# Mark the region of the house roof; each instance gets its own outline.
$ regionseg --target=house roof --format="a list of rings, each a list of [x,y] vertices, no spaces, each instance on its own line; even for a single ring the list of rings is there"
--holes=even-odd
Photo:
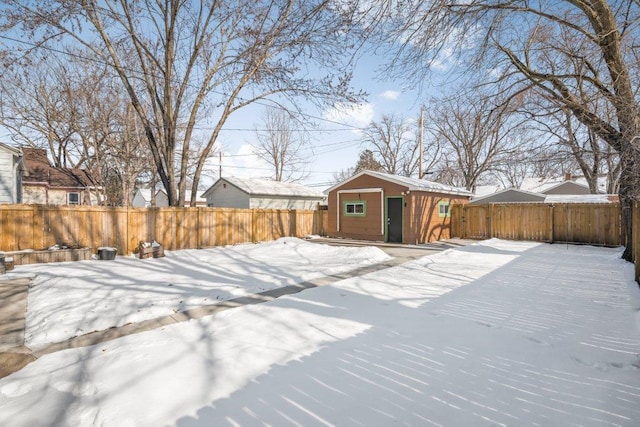
[[[46,150],[35,148],[22,148],[24,166],[23,183],[29,183],[33,182],[46,183],[53,187],[93,187],[98,185],[89,173],[85,169],[75,168],[66,168],[54,167],[49,163]]]
[[[283,182],[252,178],[226,177],[222,177],[201,195],[205,198],[213,189],[222,183],[226,182],[236,187],[247,194],[254,196],[271,196],[316,198],[323,199],[325,195],[318,191],[297,183]]]
[[[22,152],[20,148],[14,147],[0,142],[0,148],[10,152],[11,153],[16,156],[21,156],[22,154]]]
[[[137,191],[140,195],[146,202],[150,202],[152,197],[151,189],[149,188],[138,188]],[[162,193],[166,195],[166,191],[163,189],[157,189],[155,194]]]
[[[492,203],[492,200],[497,200],[512,196],[513,198],[512,202],[541,202],[545,201],[545,195],[515,188],[510,188],[480,197],[476,197],[469,202],[473,204]],[[509,200],[499,200],[508,204]]]
[[[550,178],[530,177],[524,179],[520,188],[520,189],[533,192],[543,193],[566,186],[577,186],[589,189],[586,179],[583,177],[578,177],[572,180],[567,180],[564,178]],[[604,193],[606,190],[606,178],[598,178],[598,191]]]
[[[472,196],[471,192],[463,188],[455,187],[431,181],[423,180],[415,178],[393,175],[381,172],[365,170],[360,172],[352,177],[333,186],[325,191],[326,194],[343,185],[363,175],[368,175],[406,187],[411,191],[421,191],[468,196]]]

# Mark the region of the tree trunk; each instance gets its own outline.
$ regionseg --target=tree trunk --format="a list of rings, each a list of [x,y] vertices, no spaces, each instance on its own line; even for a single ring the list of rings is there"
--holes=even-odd
[[[621,169],[619,194],[621,209],[622,228],[625,244],[625,250],[623,254],[623,258],[628,261],[632,261],[633,251],[632,226],[633,212],[633,202],[640,199],[640,151],[637,146],[638,142],[635,141],[629,144],[625,144],[620,154]]]

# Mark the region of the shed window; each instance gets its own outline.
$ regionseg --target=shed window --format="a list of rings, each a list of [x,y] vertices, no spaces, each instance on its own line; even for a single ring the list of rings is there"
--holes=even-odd
[[[71,205],[79,205],[80,196],[79,193],[75,192],[69,192],[68,195],[68,204]]]
[[[366,201],[359,201],[357,202],[344,202],[344,214],[348,216],[366,216]]]
[[[439,217],[450,217],[450,202],[446,201],[442,201],[438,203],[438,207]]]

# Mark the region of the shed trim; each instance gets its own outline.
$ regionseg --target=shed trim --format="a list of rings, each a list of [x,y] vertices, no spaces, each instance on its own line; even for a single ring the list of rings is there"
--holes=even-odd
[[[380,192],[381,208],[381,233],[383,236],[385,232],[384,209],[384,192],[383,188],[362,188],[360,189],[349,189],[341,190],[337,191],[337,223],[336,221],[337,227],[336,231],[340,232],[340,220],[341,212],[340,195],[344,193],[371,193]]]

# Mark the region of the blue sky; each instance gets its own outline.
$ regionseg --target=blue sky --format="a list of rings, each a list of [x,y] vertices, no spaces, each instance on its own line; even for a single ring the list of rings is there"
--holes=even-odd
[[[354,73],[353,85],[355,89],[364,89],[368,94],[366,101],[358,105],[340,105],[320,111],[310,107],[305,113],[325,120],[316,120],[318,129],[327,130],[326,132],[314,131],[311,135],[312,155],[310,150],[306,151],[309,155],[307,169],[310,175],[301,182],[322,189],[329,187],[335,173],[355,165],[359,154],[364,147],[360,141],[361,135],[357,128],[365,127],[373,120],[378,120],[383,114],[393,114],[417,119],[421,106],[435,92],[433,83],[421,91],[406,87],[406,82],[381,78],[379,71],[386,60],[381,56],[366,55],[359,62]],[[255,132],[237,130],[249,128],[261,128],[263,106],[252,106],[237,113],[228,120],[217,147],[223,152],[222,169],[223,176],[262,177],[268,178],[272,173],[269,165],[251,154],[251,146],[255,141]],[[203,186],[209,186],[218,176],[218,158],[216,154],[203,178]],[[443,77],[435,71],[434,79]],[[333,122],[346,124],[342,126]]]

